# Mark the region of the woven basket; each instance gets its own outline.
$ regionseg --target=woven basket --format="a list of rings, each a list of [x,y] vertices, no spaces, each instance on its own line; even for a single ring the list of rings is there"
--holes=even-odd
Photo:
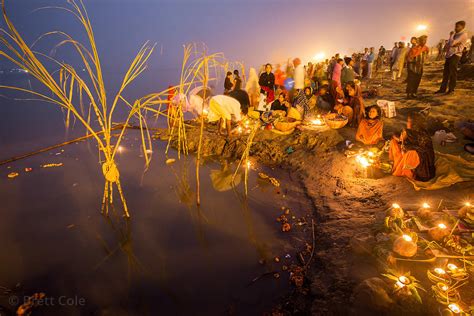
[[[280,121],[278,121],[274,122],[274,128],[280,131],[283,132],[289,131],[293,129],[302,122],[298,121],[294,122],[288,122],[284,120]]]
[[[335,114],[336,113],[330,113],[324,117],[325,122],[330,128],[335,129],[339,129],[345,126],[348,122],[348,118],[344,116]],[[339,119],[335,119],[338,117],[339,117]],[[343,118],[345,119],[341,119],[341,117]]]

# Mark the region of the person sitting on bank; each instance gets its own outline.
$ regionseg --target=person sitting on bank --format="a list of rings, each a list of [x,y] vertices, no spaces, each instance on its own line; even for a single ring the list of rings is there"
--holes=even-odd
[[[294,103],[294,107],[296,108],[303,118],[310,110],[310,99],[313,97],[311,87],[307,87],[302,90],[299,90],[295,98]]]
[[[332,96],[329,92],[329,85],[325,84],[320,87],[317,96],[317,101],[316,105],[319,112],[324,113],[326,113],[331,112],[334,107],[335,103],[335,102]]]
[[[286,94],[284,93],[280,93],[277,100],[274,101],[271,105],[271,110],[274,111],[283,111],[286,113],[290,107],[290,103],[286,100]]]
[[[242,80],[239,78],[235,79],[234,88],[229,94],[229,96],[235,99],[239,102],[241,106],[241,110],[243,114],[247,114],[248,113],[248,109],[250,105],[250,100],[249,95],[246,91],[241,89],[242,84]]]
[[[209,122],[214,122],[218,121],[219,126],[218,133],[222,135],[225,135],[222,130],[223,123],[225,122],[228,137],[231,133],[231,123],[232,119],[235,122],[240,123],[242,119],[241,112],[241,107],[239,101],[229,96],[223,95],[216,95],[211,98],[209,106],[208,119]]]
[[[380,106],[375,105],[367,108],[367,117],[362,119],[357,130],[356,135],[356,140],[366,145],[377,145],[382,147],[384,143],[383,134],[383,129],[382,112]]]
[[[392,174],[395,176],[406,177],[414,180],[426,182],[435,177],[436,170],[435,167],[435,157],[432,140],[425,126],[425,121],[422,115],[418,113],[412,113],[408,116],[407,123],[407,128],[403,130],[399,137],[394,135],[390,143],[389,154],[390,161],[393,161]]]
[[[226,75],[225,81],[224,84],[224,95],[228,95],[232,90],[234,85],[234,81],[232,72],[228,71]]]
[[[360,122],[365,116],[365,107],[362,95],[362,91],[361,87],[353,82],[348,82],[346,85],[346,89],[349,96],[348,105],[342,109],[343,114],[347,116],[349,120],[349,124],[353,127],[358,127]],[[349,115],[344,114],[344,110],[348,114],[347,106],[351,109],[353,115]]]

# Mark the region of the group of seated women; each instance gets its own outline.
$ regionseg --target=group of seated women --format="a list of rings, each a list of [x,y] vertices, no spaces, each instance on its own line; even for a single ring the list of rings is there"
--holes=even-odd
[[[335,112],[348,117],[348,125],[356,129],[355,140],[362,146],[376,147],[380,149],[386,144],[383,134],[384,128],[383,118],[381,107],[374,105],[366,108],[363,100],[360,86],[352,82],[348,82],[343,89],[334,82],[321,86],[317,93],[313,94],[312,90],[309,86],[295,94],[292,105],[289,101],[288,94],[284,91],[279,92],[278,97],[271,105],[271,110],[287,111],[290,107],[294,107],[301,113],[303,117],[307,115],[311,116],[316,113],[321,114]],[[428,181],[435,176],[434,152],[431,138],[425,127],[425,119],[421,114],[413,113],[408,116],[406,128],[398,135],[392,137],[389,148],[389,158],[393,163],[392,175],[402,176],[421,181]]]

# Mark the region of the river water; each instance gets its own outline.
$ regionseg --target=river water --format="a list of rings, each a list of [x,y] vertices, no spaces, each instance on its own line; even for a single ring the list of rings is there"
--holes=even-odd
[[[281,271],[281,265],[290,264],[292,259],[284,256],[292,247],[276,220],[286,202],[272,185],[259,179],[251,169],[249,183],[249,196],[244,199],[242,183],[234,189],[222,191],[223,187],[211,179],[224,181],[235,168],[234,164],[224,166],[215,160],[208,161],[201,167],[202,205],[198,209],[195,204],[194,156],[190,156],[170,165],[165,164],[165,143],[154,141],[152,163],[146,173],[136,131],[129,131],[117,160],[121,173],[121,180],[132,218],[128,222],[122,218],[122,207],[116,195],[115,209],[107,219],[100,214],[103,183],[97,148],[91,139],[0,166],[0,250],[0,285],[13,291],[0,297],[0,304],[6,310],[14,310],[16,296],[21,303],[24,296],[43,291],[49,301],[35,311],[35,315],[260,315],[288,291],[288,277],[284,272],[279,279],[267,272]],[[1,99],[0,160],[64,141],[83,134],[78,126],[65,132],[62,113],[55,106],[34,101],[20,102],[9,99]],[[39,168],[46,163],[63,163],[61,167]],[[13,179],[6,178],[10,172],[19,172],[19,176]],[[277,266],[273,259],[278,255],[282,260]],[[271,173],[262,166],[255,165],[258,169]],[[250,281],[265,274],[258,282]],[[25,168],[33,168],[32,172],[25,172]],[[171,152],[170,157],[176,157],[176,152]],[[267,264],[258,263],[263,259]]]

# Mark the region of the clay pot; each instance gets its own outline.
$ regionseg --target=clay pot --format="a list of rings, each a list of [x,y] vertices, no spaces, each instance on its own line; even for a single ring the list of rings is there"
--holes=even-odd
[[[466,219],[473,221],[474,221],[474,206],[466,203],[458,212],[458,216],[461,218]]]
[[[445,237],[449,235],[449,233],[450,233],[448,228],[443,228],[436,226],[430,229],[429,229],[428,233],[431,238],[436,241],[440,241],[441,240]]]
[[[399,255],[405,257],[413,257],[417,252],[417,246],[416,241],[412,240],[407,240],[407,239],[403,237],[406,235],[398,237],[395,241],[394,241],[392,250]]]
[[[431,218],[432,214],[432,210],[429,208],[425,208],[421,207],[423,208],[418,209],[416,214],[417,214],[418,217],[424,220],[429,220]]]

